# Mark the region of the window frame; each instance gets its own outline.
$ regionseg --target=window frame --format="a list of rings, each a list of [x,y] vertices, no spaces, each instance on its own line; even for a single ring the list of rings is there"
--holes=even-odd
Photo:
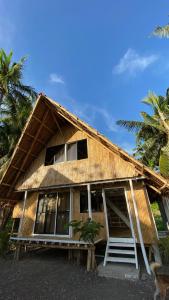
[[[53,146],[46,148],[46,150],[44,166],[59,165],[57,164],[68,162],[83,160],[88,159],[88,140],[87,138],[85,139],[78,140],[63,144],[58,144],[60,145]],[[52,164],[46,164],[46,158],[48,149],[53,148],[59,146],[57,147],[62,146],[64,147],[64,160],[59,162],[55,162]],[[87,157],[78,159],[78,143],[82,141],[86,141],[86,145]],[[76,144],[77,149],[76,150],[76,159],[68,160],[68,149],[69,145],[71,145],[72,144]],[[52,159],[54,160],[54,159],[55,154]]]
[[[35,236],[46,236],[57,237],[61,237],[72,238],[72,228],[73,227],[69,226],[69,233],[67,234],[56,234],[56,226],[57,222],[55,219],[54,232],[53,234],[49,233],[35,233],[36,219],[37,219],[38,209],[39,205],[40,195],[46,194],[48,193],[39,193],[36,206],[36,214],[33,226],[33,231],[32,235]],[[63,191],[64,194],[64,192],[68,192],[69,194],[69,223],[72,219],[72,207],[73,197],[72,190],[70,189],[67,191]],[[52,191],[48,194],[54,194],[62,192],[62,191]],[[57,208],[55,211],[55,218],[56,220],[57,212]]]
[[[92,190],[90,191],[91,195],[91,213],[94,214],[104,213],[104,206],[102,194],[102,190],[100,189],[94,189],[96,190]],[[85,188],[85,190],[80,190],[79,193],[79,199],[80,205],[79,210],[80,214],[89,214],[88,199],[88,192]],[[102,201],[101,203],[102,205],[102,210],[94,210],[94,206],[93,208],[94,204],[92,207],[92,192],[96,192],[94,191],[99,192],[100,192]],[[87,209],[83,211],[81,211],[81,193],[82,193],[85,192],[86,196],[85,194],[86,198],[86,205]]]

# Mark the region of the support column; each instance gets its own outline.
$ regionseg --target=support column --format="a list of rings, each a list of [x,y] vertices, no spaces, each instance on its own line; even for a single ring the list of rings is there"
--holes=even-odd
[[[22,216],[20,222],[18,233],[19,237],[21,234],[21,232],[23,224],[24,217],[26,204],[27,197],[27,193],[29,192],[25,191],[24,196],[23,208],[22,212]]]
[[[69,222],[71,222],[73,218],[73,191],[74,190],[70,189],[70,209]],[[69,230],[69,234],[72,239],[73,233],[72,226],[70,226]]]
[[[105,191],[106,190],[102,189],[102,193],[103,203],[104,210],[105,220],[106,225],[107,239],[109,238],[109,231],[108,220],[107,209],[106,202]]]
[[[129,179],[129,181],[131,192],[132,200],[134,208],[134,209],[136,220],[137,227],[138,233],[139,238],[142,252],[146,268],[148,274],[151,274],[150,268],[147,257],[144,244],[141,228],[139,216],[136,202],[133,186],[133,183],[131,179]]]
[[[88,209],[89,217],[92,221],[92,214],[91,199],[91,188],[90,184],[87,185],[88,197]]]
[[[162,205],[163,207],[164,213],[162,214],[164,219],[165,224],[167,229],[169,230],[169,196],[162,196],[162,204],[160,208],[162,209]]]

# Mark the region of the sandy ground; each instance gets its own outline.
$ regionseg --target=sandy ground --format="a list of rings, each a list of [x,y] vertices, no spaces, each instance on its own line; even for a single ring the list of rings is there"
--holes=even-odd
[[[25,255],[19,262],[14,262],[10,256],[5,259],[0,259],[0,299],[15,299],[19,300],[24,299],[24,300],[31,299],[64,299],[73,300],[80,299],[111,300],[109,299],[127,300],[131,299],[144,300],[153,299],[154,283],[148,276],[143,275],[141,280],[134,282],[102,278],[98,277],[96,273],[87,273],[85,267],[76,265],[68,262],[66,258],[59,254],[55,251],[51,252],[47,251],[48,252],[38,252]]]

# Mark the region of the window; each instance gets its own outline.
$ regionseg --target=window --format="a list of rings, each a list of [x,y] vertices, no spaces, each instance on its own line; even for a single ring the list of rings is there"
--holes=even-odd
[[[100,190],[94,190],[92,191],[91,192],[91,202],[92,212],[102,212],[103,210],[103,203],[102,194]],[[80,213],[83,213],[88,212],[88,192],[86,191],[81,191],[80,194]]]
[[[13,220],[12,233],[18,233],[20,222],[20,218],[14,218]]]
[[[103,210],[103,205],[102,192],[99,190],[95,190],[91,191],[91,201],[92,211],[95,212],[102,212]]]
[[[46,152],[45,163],[46,167],[48,165],[52,165],[56,163],[63,162],[65,159],[65,145],[60,145],[56,146],[48,148]]]
[[[85,139],[79,141],[67,144],[61,145],[56,146],[48,148],[46,152],[45,163],[46,167],[48,165],[52,165],[56,163],[67,161],[78,160],[84,159],[88,157],[87,146],[87,139]]]
[[[80,191],[80,213],[84,213],[88,212],[88,192],[86,191]]]
[[[70,207],[70,192],[58,192],[56,193],[44,194],[40,195],[38,203],[36,218],[35,224],[35,228],[34,232],[37,234],[42,234],[63,235],[69,235],[69,228],[65,226],[69,223]]]

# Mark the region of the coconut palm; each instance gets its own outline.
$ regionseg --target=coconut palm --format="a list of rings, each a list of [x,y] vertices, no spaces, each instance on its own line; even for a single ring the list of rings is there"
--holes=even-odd
[[[8,56],[2,48],[0,51],[0,163],[1,173],[3,172],[18,140],[30,112],[31,112],[33,103],[36,97],[36,93],[32,87],[23,84],[22,81],[25,58],[23,58],[18,62],[12,62],[12,57],[13,55],[12,50]]]
[[[166,177],[169,177],[169,95],[168,90],[166,97],[158,96],[153,93],[149,93],[147,97],[142,101],[151,107],[153,114],[151,115],[145,112],[141,112],[141,116],[143,119],[143,121],[129,121],[121,120],[117,121],[117,124],[124,127],[130,131],[135,130],[136,134],[136,151],[135,156],[137,156],[147,165],[151,167],[159,167],[161,174]]]
[[[160,37],[164,37],[169,38],[169,25],[164,25],[166,26],[159,26],[154,30],[153,34],[159,36]]]

